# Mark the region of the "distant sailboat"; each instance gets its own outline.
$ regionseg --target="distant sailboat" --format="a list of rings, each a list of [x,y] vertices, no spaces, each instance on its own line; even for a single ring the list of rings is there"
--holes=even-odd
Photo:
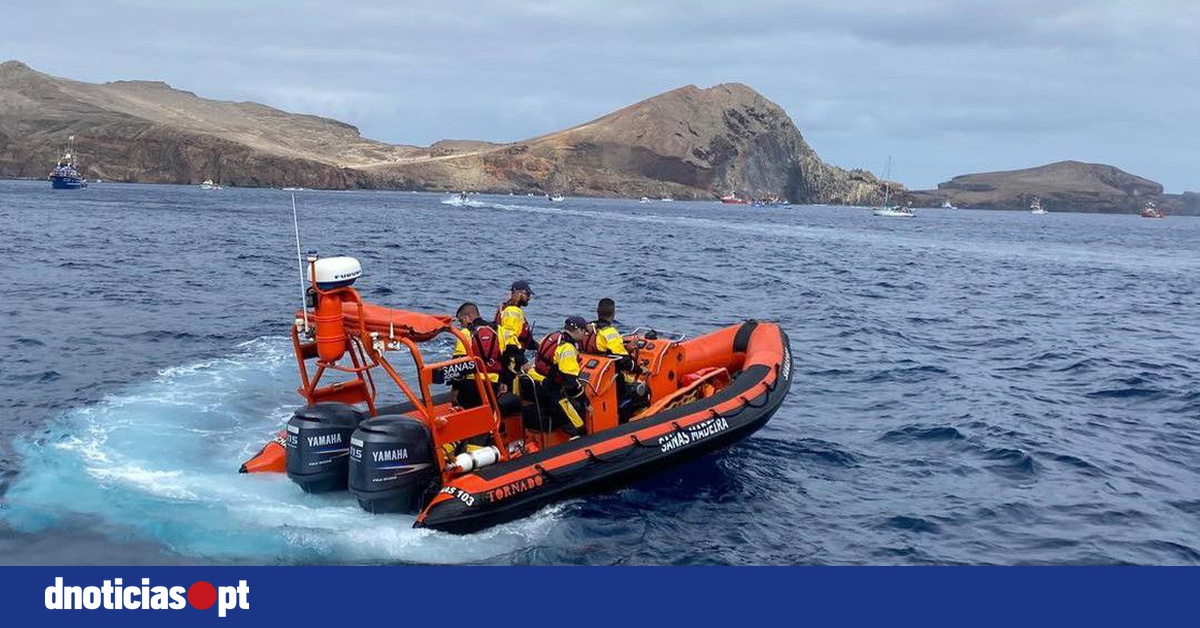
[[[915,217],[915,213],[911,209],[890,204],[890,185],[888,180],[890,177],[891,157],[889,156],[883,182],[884,188],[884,197],[882,206],[873,208],[872,212],[874,216],[885,217]]]

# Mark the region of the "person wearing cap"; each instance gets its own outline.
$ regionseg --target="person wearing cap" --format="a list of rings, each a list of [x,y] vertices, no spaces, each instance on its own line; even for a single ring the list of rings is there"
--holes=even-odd
[[[548,417],[538,416],[539,422],[548,418],[550,429],[563,429],[572,439],[586,434],[585,418],[588,404],[583,385],[579,379],[580,371],[578,343],[583,340],[587,322],[580,316],[570,316],[565,320],[562,330],[548,334],[539,344],[530,378],[539,383],[535,391],[539,409],[544,406],[548,408]]]
[[[522,370],[527,361],[525,354],[525,350],[536,350],[538,346],[532,335],[532,331],[522,308],[528,304],[534,294],[527,280],[513,281],[510,290],[510,297],[506,302],[501,304],[494,318],[495,325],[501,336],[501,359],[503,367],[500,379],[501,383],[511,389],[515,378]]]

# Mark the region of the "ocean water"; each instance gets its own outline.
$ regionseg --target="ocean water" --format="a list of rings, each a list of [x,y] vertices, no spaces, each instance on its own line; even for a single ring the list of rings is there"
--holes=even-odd
[[[591,315],[597,298],[613,296],[624,328],[645,324],[695,335],[747,318],[777,319],[791,336],[797,376],[789,397],[767,427],[732,448],[611,492],[562,502],[527,519],[464,537],[411,529],[412,517],[367,515],[346,495],[307,496],[283,477],[237,475],[236,470],[300,403],[287,330],[300,293],[290,192],[102,183],[80,191],[52,191],[45,182],[0,181],[0,266],[6,279],[0,343],[0,564],[297,564],[1200,564],[1200,335],[1196,323],[1200,270],[1200,220],[929,209],[912,220],[873,218],[866,209],[801,206],[771,209],[703,203],[476,196],[464,204],[438,194],[296,191],[303,248],[359,257],[365,272],[358,285],[368,300],[412,309],[449,312],[467,298],[492,309],[513,279],[528,278],[537,293],[528,311],[540,335],[570,314]]]

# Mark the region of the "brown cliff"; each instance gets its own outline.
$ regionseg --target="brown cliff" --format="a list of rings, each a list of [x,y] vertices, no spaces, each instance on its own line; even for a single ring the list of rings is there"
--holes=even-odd
[[[797,202],[863,203],[878,189],[869,173],[849,172],[822,163],[781,108],[742,84],[726,84],[707,89],[687,86],[624,108],[577,127],[506,145],[466,140],[445,140],[427,148],[388,144],[362,138],[355,126],[315,116],[291,114],[258,104],[207,100],[158,82],[120,81],[97,85],[51,77],[12,60],[0,65],[0,177],[43,177],[69,134],[77,137],[77,152],[87,177],[121,181],[193,183],[210,178],[227,185],[338,188],[363,187],[553,193],[625,197],[673,195],[678,198],[712,198],[731,191],[743,196],[779,195]]]

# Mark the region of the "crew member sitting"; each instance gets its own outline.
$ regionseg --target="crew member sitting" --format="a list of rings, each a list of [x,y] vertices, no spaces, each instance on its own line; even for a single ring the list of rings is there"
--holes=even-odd
[[[480,313],[476,304],[466,301],[458,309],[455,315],[462,329],[469,334],[471,342],[471,353],[479,357],[483,363],[484,372],[457,379],[451,382],[455,403],[463,408],[472,408],[483,404],[476,382],[477,377],[485,377],[495,391],[498,398],[506,389],[500,382],[501,362],[500,335],[492,325],[480,317]],[[456,358],[466,356],[468,352],[461,339],[457,342],[452,355]]]
[[[583,352],[612,356],[617,358],[615,366],[618,374],[616,380],[620,419],[623,423],[645,399],[645,387],[638,384],[635,378],[637,367],[625,346],[624,341],[614,322],[616,315],[615,300],[606,297],[599,301],[597,307],[597,319],[589,323],[583,344]]]
[[[578,344],[583,338],[587,323],[581,316],[571,316],[566,319],[562,330],[548,334],[539,344],[530,378],[536,382],[532,396],[535,401],[536,417],[526,414],[526,427],[548,431],[561,428],[573,439],[585,434],[586,430],[584,419],[588,406],[583,384],[579,379],[580,371]]]

